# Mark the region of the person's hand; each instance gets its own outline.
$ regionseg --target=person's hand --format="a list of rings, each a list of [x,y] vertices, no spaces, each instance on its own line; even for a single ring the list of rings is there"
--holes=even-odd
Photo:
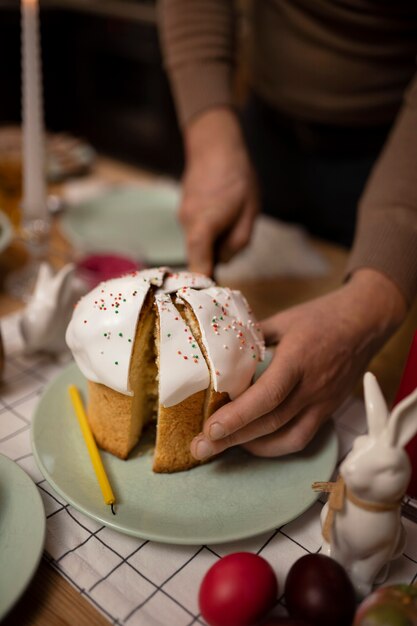
[[[278,344],[272,362],[264,373],[248,390],[213,414],[204,425],[203,433],[193,439],[190,452],[198,459],[206,458],[236,444],[242,444],[248,451],[260,456],[279,456],[304,449],[321,425],[351,392],[372,357],[400,324],[406,313],[405,299],[392,281],[375,270],[361,269],[356,272],[348,283],[334,292],[277,314],[261,323],[267,344]]]
[[[183,192],[179,213],[179,217],[185,233],[188,262],[190,270],[212,275],[215,262],[228,260],[249,242],[255,217],[258,211],[258,201],[255,177],[236,117],[232,111],[225,108],[216,108],[202,114],[185,129],[186,168],[183,180]]]

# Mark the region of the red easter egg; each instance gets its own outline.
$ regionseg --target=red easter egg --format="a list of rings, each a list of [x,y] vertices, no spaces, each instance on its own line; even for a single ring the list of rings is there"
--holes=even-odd
[[[207,572],[201,584],[199,594],[199,603],[201,614],[210,626],[251,626],[265,616],[275,603],[278,593],[278,585],[276,576],[270,564],[263,558],[255,554],[246,552],[240,552],[226,556],[214,564]]]

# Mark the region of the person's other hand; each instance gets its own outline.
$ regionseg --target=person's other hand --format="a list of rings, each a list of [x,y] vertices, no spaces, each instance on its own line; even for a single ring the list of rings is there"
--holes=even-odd
[[[189,124],[185,131],[186,168],[183,180],[183,191],[179,217],[185,233],[189,269],[211,275],[216,261],[226,261],[249,243],[255,217],[258,211],[258,201],[256,181],[236,116],[231,110],[218,107],[202,114]]]
[[[321,425],[352,391],[370,360],[403,320],[406,312],[406,301],[394,283],[382,274],[372,269],[361,269],[356,272],[348,283],[332,293],[279,313],[261,323],[267,343],[277,345],[272,362],[264,373],[248,390],[213,414],[204,425],[203,433],[195,437],[191,445],[192,454],[200,460],[237,444],[242,444],[248,451],[260,456],[278,456],[302,450],[313,437]]]

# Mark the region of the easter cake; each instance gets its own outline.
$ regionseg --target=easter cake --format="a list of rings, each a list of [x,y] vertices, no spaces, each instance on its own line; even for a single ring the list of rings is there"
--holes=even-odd
[[[215,410],[244,391],[251,383],[258,361],[263,359],[264,345],[261,333],[242,294],[237,291],[216,286],[212,280],[200,274],[187,272],[172,273],[168,268],[156,268],[136,272],[101,283],[78,302],[67,330],[66,340],[80,369],[88,381],[88,417],[95,439],[100,447],[125,460],[138,442],[144,426],[156,420],[156,436],[153,468],[154,472],[172,472],[188,469],[198,464],[189,451],[191,441],[201,430],[204,422]]]

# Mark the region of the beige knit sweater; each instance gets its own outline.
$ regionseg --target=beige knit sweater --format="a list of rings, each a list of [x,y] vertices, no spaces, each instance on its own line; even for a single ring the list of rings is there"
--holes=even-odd
[[[393,122],[392,131],[374,168],[360,202],[356,235],[347,270],[348,274],[360,267],[372,267],[385,273],[395,281],[410,302],[417,292],[417,81],[415,62],[417,51],[417,1],[406,0],[253,0],[250,16],[251,32],[250,74],[252,88],[277,109],[298,119],[339,125],[360,126]],[[181,124],[185,125],[195,116],[211,107],[219,105],[233,106],[233,74],[235,62],[236,14],[233,0],[161,0],[159,13],[162,45]]]

